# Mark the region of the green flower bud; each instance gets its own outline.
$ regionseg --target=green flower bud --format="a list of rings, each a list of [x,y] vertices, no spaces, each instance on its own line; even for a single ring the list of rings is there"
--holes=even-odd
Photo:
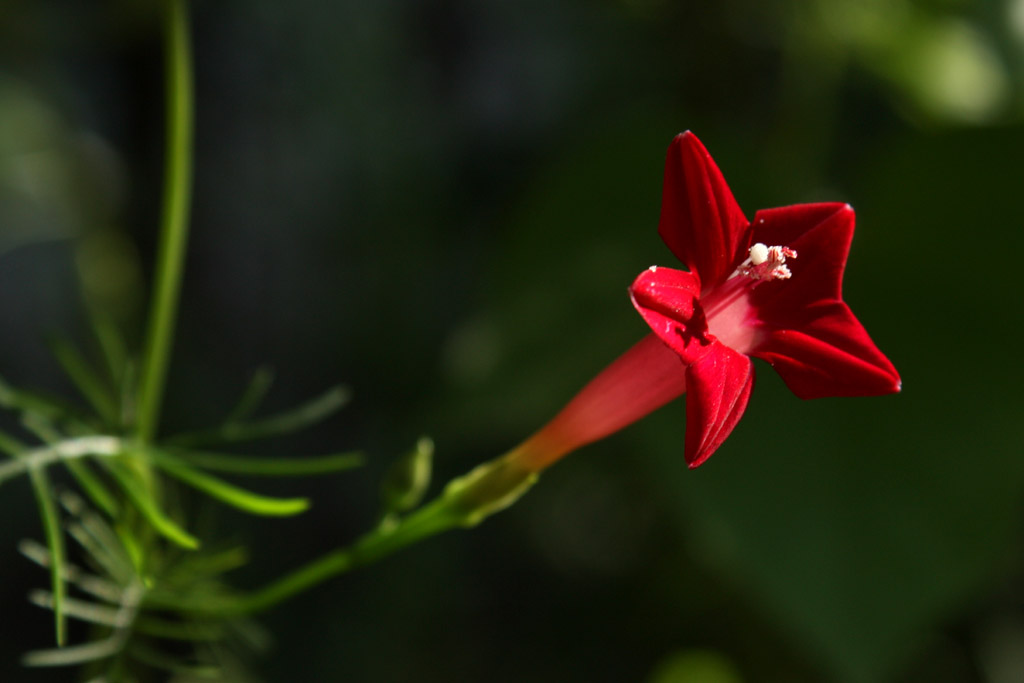
[[[465,475],[450,482],[445,488],[442,499],[447,503],[446,507],[459,518],[459,525],[466,527],[475,526],[487,517],[513,504],[534,484],[538,477],[537,473],[524,467],[519,461],[513,458],[505,457],[481,465]]]
[[[407,511],[417,506],[420,502],[430,483],[434,448],[433,441],[428,437],[421,437],[414,448],[394,462],[385,475],[381,483],[380,492],[385,515]]]

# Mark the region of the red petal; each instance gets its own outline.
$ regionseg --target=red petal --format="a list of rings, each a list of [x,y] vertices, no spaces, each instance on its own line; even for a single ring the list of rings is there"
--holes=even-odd
[[[761,283],[754,291],[751,301],[770,323],[776,312],[784,313],[819,301],[841,299],[842,278],[854,230],[855,216],[850,205],[839,203],[821,203],[797,205],[758,211],[754,219],[753,240],[771,246],[786,246],[796,250],[799,256],[786,262],[792,273],[791,279]]]
[[[770,362],[795,394],[803,398],[886,394],[900,390],[900,379],[893,366],[874,344],[860,323],[841,299],[843,274],[854,230],[855,218],[850,205],[833,203],[798,205],[760,211],[755,215],[753,239],[769,245],[789,246],[798,252],[798,258],[787,261],[793,276],[789,279],[762,283],[753,290],[751,297],[766,336],[752,354]]]
[[[630,289],[631,298],[635,307],[657,336],[680,356],[688,364],[705,353],[710,342],[706,334],[707,326],[703,311],[699,303],[700,281],[693,273],[669,268],[653,267],[642,272],[636,279]]]
[[[749,245],[748,222],[735,200],[718,167],[696,136],[688,132],[676,136],[667,153],[659,234],[670,249],[690,270],[699,274],[705,287],[709,289],[724,281],[745,257]]]
[[[686,376],[687,392],[686,406],[687,420],[685,443],[685,458],[690,468],[695,468],[701,464],[720,446],[735,427],[746,408],[753,385],[753,365],[748,357],[716,341],[705,355],[689,365]]]
[[[798,396],[805,399],[833,396],[859,396],[889,394],[900,390],[900,377],[891,363],[878,349],[845,303],[837,301],[819,303],[801,310],[802,320],[792,319],[789,328],[771,330],[753,354],[771,363],[790,389]]]

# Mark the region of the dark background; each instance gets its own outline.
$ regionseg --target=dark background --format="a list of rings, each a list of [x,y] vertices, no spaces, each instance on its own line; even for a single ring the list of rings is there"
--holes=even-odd
[[[228,411],[256,367],[270,363],[278,376],[266,410],[287,408],[339,381],[352,387],[356,399],[341,415],[309,433],[256,448],[277,455],[364,448],[370,460],[362,471],[315,481],[245,482],[265,491],[314,497],[314,509],[299,519],[263,521],[223,511],[208,536],[246,543],[253,558],[236,583],[252,587],[359,535],[374,522],[377,481],[388,462],[426,433],[437,441],[437,482],[507,450],[541,424],[592,375],[646,332],[625,295],[633,276],[650,264],[677,265],[656,235],[664,152],[674,133],[694,129],[715,157],[745,211],[805,201],[849,201],[859,223],[846,276],[845,298],[904,377],[900,396],[801,402],[762,363],[749,411],[725,446],[697,472],[684,468],[682,401],[556,465],[524,500],[472,532],[453,533],[311,591],[261,618],[274,643],[252,668],[266,681],[838,681],[1024,681],[1024,441],[1021,418],[1021,198],[1024,193],[1024,1],[945,0],[729,0],[713,3],[658,0],[292,1],[195,2],[193,15],[198,103],[193,231],[164,422],[165,432],[213,425]],[[158,18],[146,2],[0,2],[0,371],[9,381],[71,394],[42,340],[55,330],[89,346],[88,309],[109,315],[138,343],[155,241],[162,158],[162,83]],[[2,486],[0,680],[67,680],[56,672],[20,669],[20,653],[49,644],[51,617],[23,599],[48,578],[16,552],[16,540],[42,534],[26,479]]]

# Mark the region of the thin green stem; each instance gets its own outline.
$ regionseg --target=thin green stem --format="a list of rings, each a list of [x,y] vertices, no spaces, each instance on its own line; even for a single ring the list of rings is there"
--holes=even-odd
[[[272,583],[243,597],[228,607],[228,611],[242,614],[262,611],[327,580],[361,566],[370,564],[403,548],[441,532],[462,525],[462,517],[453,514],[448,502],[442,498],[420,509],[391,528],[378,528],[364,535],[350,548],[336,550],[325,555]]]
[[[176,318],[188,233],[188,218],[192,183],[193,93],[192,60],[188,26],[187,0],[167,0],[165,24],[166,135],[165,168],[160,232],[152,301],[146,339],[139,392],[137,434],[143,442],[151,441],[157,430]]]
[[[234,613],[252,613],[269,608],[298,593],[351,570],[380,560],[401,549],[452,528],[476,526],[484,519],[514,503],[534,484],[538,475],[523,465],[518,449],[504,456],[480,465],[469,473],[450,482],[436,499],[392,524],[383,524],[363,536],[350,547],[333,551],[260,589],[240,597],[223,607],[213,606],[214,611],[220,609]]]

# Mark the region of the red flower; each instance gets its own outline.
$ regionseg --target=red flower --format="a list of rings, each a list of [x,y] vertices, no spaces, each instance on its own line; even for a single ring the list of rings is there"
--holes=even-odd
[[[686,363],[687,405],[686,459],[691,468],[700,465],[724,441],[744,412],[754,382],[751,355],[771,363],[790,389],[800,398],[877,395],[900,391],[899,375],[841,299],[842,277],[854,228],[854,212],[848,204],[804,204],[758,211],[752,223],[745,218],[716,164],[696,136],[688,132],[676,137],[668,150],[659,234],[674,254],[689,268],[689,272],[653,266],[639,276],[630,289],[634,304],[654,333]]]
[[[854,213],[849,205],[837,203],[807,204],[758,211],[752,224],[745,218],[717,166],[695,135],[688,132],[677,136],[668,149],[659,235],[690,271],[653,266],[639,275],[630,289],[633,303],[653,331],[588,384],[552,421],[511,453],[509,458],[532,471],[540,470],[572,450],[619,430],[687,391],[685,458],[691,469],[703,463],[729,435],[746,409],[754,378],[752,355],[772,364],[798,397],[880,395],[900,391],[900,379],[894,367],[874,344],[841,298],[842,276],[854,228]]]

